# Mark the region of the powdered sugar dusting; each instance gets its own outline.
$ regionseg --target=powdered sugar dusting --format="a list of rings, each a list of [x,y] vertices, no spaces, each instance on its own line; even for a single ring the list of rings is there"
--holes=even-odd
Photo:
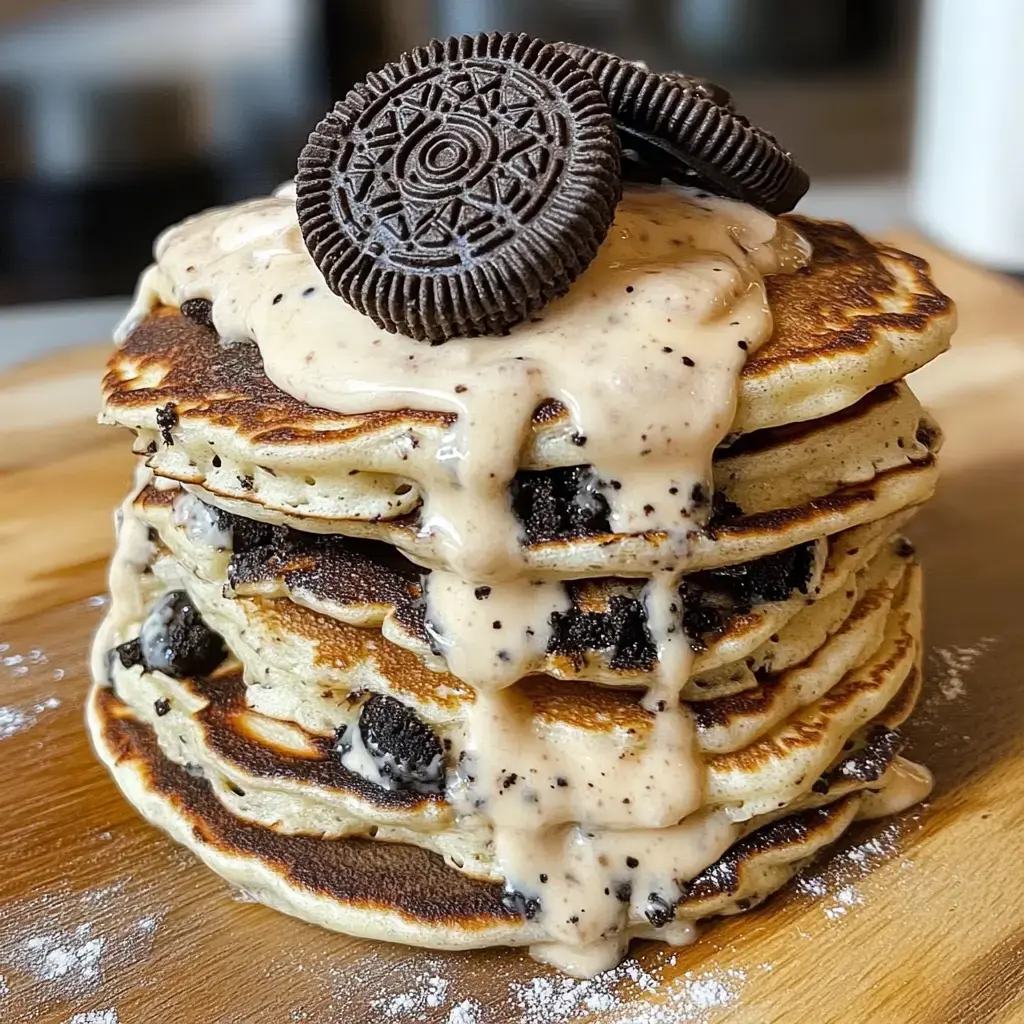
[[[66,1024],[120,1024],[118,1013],[116,1009],[112,1008],[108,1009],[87,1011],[73,1014],[66,1022]]]
[[[479,1004],[471,1000],[464,1000],[452,1008],[448,1016],[447,1024],[479,1024],[481,1008]]]
[[[975,664],[996,642],[995,638],[982,637],[973,646],[959,646],[955,645],[945,648],[935,648],[930,658],[933,676],[936,681],[939,692],[946,701],[954,701],[963,697],[966,692],[965,676],[972,670]]]
[[[78,989],[97,982],[100,974],[100,960],[106,940],[92,935],[92,925],[88,922],[77,927],[71,932],[60,932],[30,936],[15,947],[17,965],[40,981],[52,981],[67,978],[69,988]]]
[[[666,978],[665,969],[676,965],[676,954],[658,950],[646,967],[631,957],[618,967],[589,980],[545,976],[535,978],[527,983],[513,983],[510,987],[510,998],[521,1012],[519,1017],[507,1017],[528,1024],[553,1024],[560,1021],[584,1020],[628,1007],[630,1024],[674,1024],[679,1021],[699,1023],[711,1020],[738,1001],[747,976],[745,971],[732,968],[685,972],[675,978]],[[651,996],[650,1000],[641,1000],[640,996]],[[763,965],[762,969],[769,970],[771,965]]]
[[[914,721],[919,725],[949,731],[941,720],[941,714],[948,705],[963,700],[967,695],[971,675],[978,662],[998,643],[995,637],[981,637],[967,645],[952,645],[940,648],[934,648],[929,652],[926,693],[915,712]]]
[[[129,875],[107,885],[76,892],[68,887],[6,904],[0,911],[0,967],[6,972],[4,984],[5,1008],[0,1017],[23,1009],[38,1012],[39,1007],[92,995],[119,973],[148,957],[167,908],[151,905],[152,883],[134,883]],[[91,1010],[108,1016],[90,1017],[81,1014],[71,1019],[104,1024],[116,1020],[116,1010]],[[30,984],[16,984],[19,975]]]
[[[921,816],[919,811],[900,818],[889,821],[874,836],[843,851],[831,854],[826,861],[807,870],[796,879],[793,886],[796,892],[816,900],[827,920],[835,922],[843,919],[856,908],[866,903],[866,898],[857,884],[882,863],[897,861],[902,869],[911,870],[914,865],[911,859],[903,855],[905,839],[910,832],[920,827]]]
[[[643,962],[631,957],[617,967],[586,981],[569,978],[544,968],[526,980],[511,977],[502,984],[506,994],[498,1004],[483,1003],[473,996],[499,979],[511,961],[477,962],[460,958],[428,957],[417,961],[422,968],[411,980],[402,961],[367,968],[379,975],[382,992],[371,1001],[369,1019],[400,1024],[435,1022],[442,1024],[550,1024],[601,1019],[607,1016],[634,1024],[709,1024],[720,1019],[739,1001],[748,972],[733,968],[694,970],[672,977],[678,955],[667,948],[647,947]],[[309,961],[304,952],[297,952],[312,970],[323,975],[333,991],[328,1012],[318,1020],[344,1022],[352,1012],[360,995],[359,980],[347,971]],[[294,1021],[308,1020],[306,1008],[296,1006],[290,1018]],[[771,971],[770,963],[759,964],[756,971]]]
[[[37,702],[23,706],[0,706],[0,740],[7,739],[34,726],[45,712],[60,707],[61,701],[52,695]]]
[[[446,979],[436,975],[431,976],[421,975],[413,981],[413,987],[407,991],[374,1000],[371,1005],[385,1019],[403,1018],[408,1019],[425,1019],[418,1011],[434,1009],[444,1005],[450,982]]]
[[[617,967],[588,980],[579,980],[557,976],[538,976],[526,983],[513,982],[509,990],[510,998],[522,1012],[524,1020],[534,1024],[565,1020],[579,1019],[595,1012],[609,1012],[622,1001],[618,993],[621,986],[629,984],[640,992],[658,991],[659,981],[634,959],[629,958]]]
[[[834,894],[835,903],[831,906],[825,908],[825,915],[830,919],[834,920],[845,915],[850,908],[863,903],[864,899],[860,892],[851,886],[847,885]]]
[[[53,695],[34,695],[31,699],[15,704],[0,706],[0,741],[11,738],[35,726],[42,715],[61,706],[61,700]],[[40,648],[34,647],[22,653],[12,650],[12,644],[0,642],[0,665],[14,681],[25,679],[31,675],[34,680],[42,671],[50,684],[63,678],[65,670],[51,667],[49,656]]]

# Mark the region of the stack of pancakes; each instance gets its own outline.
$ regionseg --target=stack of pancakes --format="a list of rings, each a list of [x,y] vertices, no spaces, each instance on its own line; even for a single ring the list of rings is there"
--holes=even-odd
[[[140,471],[122,510],[108,617],[95,642],[89,722],[96,748],[132,802],[224,876],[274,907],[352,934],[442,948],[521,945],[577,974],[615,962],[632,936],[690,942],[697,921],[755,906],[856,820],[900,810],[928,793],[927,772],[901,757],[899,727],[912,710],[921,685],[921,577],[903,526],[934,490],[940,434],[902,378],[947,347],[955,313],[917,258],[865,239],[848,226],[785,216],[776,229],[803,239],[804,265],[764,276],[771,335],[747,354],[709,465],[679,498],[699,529],[616,530],[612,479],[591,462],[570,402],[555,393],[534,407],[504,500],[515,525],[522,580],[469,576],[428,515],[457,417],[449,406],[338,411],[308,403],[270,380],[261,341],[220,332],[217,302],[146,284],[104,381],[104,420],[133,430]],[[294,198],[290,193],[217,213],[217,231],[235,230],[255,276],[267,238],[252,226],[270,216],[276,242],[289,233],[301,283],[321,280],[297,237]],[[707,196],[668,186],[626,186],[625,198],[659,188],[667,204],[703,204]],[[609,240],[574,289],[607,272]],[[191,295],[217,288],[198,262]],[[657,597],[671,561],[670,603]]]

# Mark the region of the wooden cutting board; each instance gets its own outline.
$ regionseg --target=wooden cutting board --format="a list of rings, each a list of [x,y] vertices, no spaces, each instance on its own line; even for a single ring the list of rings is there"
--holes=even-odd
[[[211,1022],[441,1021],[456,1024],[563,1021],[896,1022],[984,1024],[1024,1019],[1024,633],[1020,592],[1024,575],[1024,293],[1005,281],[898,239],[932,258],[938,281],[961,305],[958,348],[923,373],[916,386],[946,426],[945,475],[938,497],[912,526],[927,570],[928,685],[910,729],[913,754],[936,769],[937,789],[928,807],[860,829],[800,881],[756,912],[715,924],[698,945],[678,951],[642,944],[624,967],[589,983],[565,979],[514,951],[437,954],[335,936],[249,903],[135,815],[91,755],[81,722],[87,640],[102,613],[105,562],[111,546],[111,510],[129,486],[128,437],[90,424],[104,347],[63,355],[0,377],[0,980],[0,1021],[82,1024],[205,1024]]]

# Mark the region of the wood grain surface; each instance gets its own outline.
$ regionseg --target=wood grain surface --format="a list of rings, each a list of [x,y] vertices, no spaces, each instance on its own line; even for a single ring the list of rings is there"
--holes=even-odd
[[[918,714],[909,727],[913,754],[935,768],[938,784],[931,803],[896,820],[861,828],[795,885],[760,910],[713,925],[698,945],[678,951],[642,944],[626,968],[587,984],[565,980],[515,951],[441,955],[332,935],[247,902],[133,812],[91,755],[81,721],[87,639],[102,612],[105,564],[111,545],[111,511],[129,485],[128,437],[90,423],[105,346],[58,356],[0,378],[0,805],[0,1021],[66,1024],[205,1024],[211,1022],[441,1021],[456,1024],[562,1021],[659,1022],[906,1022],[966,1024],[1024,1021],[1024,633],[1020,590],[1024,577],[1024,293],[1007,282],[930,251],[915,239],[896,240],[932,259],[938,282],[959,301],[962,322],[956,348],[914,382],[947,430],[940,495],[912,526],[926,568],[929,680]]]

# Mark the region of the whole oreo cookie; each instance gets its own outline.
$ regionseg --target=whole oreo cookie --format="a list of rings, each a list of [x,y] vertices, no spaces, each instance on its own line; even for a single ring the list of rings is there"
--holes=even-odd
[[[772,136],[755,126],[734,110],[729,93],[712,83],[675,72],[657,73],[608,53],[573,44],[557,44],[596,78],[612,110],[628,159],[623,162],[625,176],[642,180],[666,178],[737,198],[777,215],[792,209],[810,186],[806,174]]]
[[[297,209],[305,243],[332,290],[384,329],[437,343],[453,337],[501,333],[564,292],[593,259],[610,226],[621,191],[618,138],[610,110],[596,82],[567,54],[526,35],[492,33],[448,38],[411,51],[354,87],[317,126],[298,159]]]

